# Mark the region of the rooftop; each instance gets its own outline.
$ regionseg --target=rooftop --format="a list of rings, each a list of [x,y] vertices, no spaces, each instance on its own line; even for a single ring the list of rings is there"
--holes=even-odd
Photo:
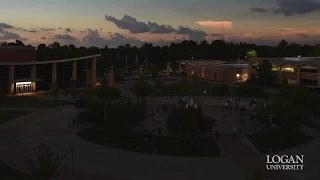
[[[316,59],[311,59],[304,61],[288,60],[270,60],[268,61],[274,65],[278,66],[286,64],[296,67],[298,67],[302,65],[309,65],[315,67],[320,67],[320,58],[314,58]],[[256,59],[254,60],[250,61],[253,62],[261,63],[263,59]]]
[[[1,62],[0,65],[28,65],[41,64],[45,64],[60,63],[65,62],[76,61],[85,59],[89,59],[98,57],[102,56],[99,54],[95,54],[97,55],[93,55],[80,57],[68,59],[56,60],[44,61],[40,61],[24,62]]]

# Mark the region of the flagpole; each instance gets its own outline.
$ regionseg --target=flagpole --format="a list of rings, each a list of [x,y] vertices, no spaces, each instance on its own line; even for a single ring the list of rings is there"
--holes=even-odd
[[[146,61],[146,74],[148,72],[147,69],[147,55],[145,59]]]
[[[139,76],[139,67],[138,58],[136,54],[136,58],[137,68],[137,73]]]
[[[128,71],[127,58],[127,54],[126,57],[126,68],[127,74],[128,76]]]

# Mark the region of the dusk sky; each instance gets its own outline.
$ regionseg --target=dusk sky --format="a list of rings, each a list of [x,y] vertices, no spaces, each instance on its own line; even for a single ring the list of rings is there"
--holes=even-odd
[[[216,39],[220,39],[237,42],[241,41],[275,45],[283,38],[290,42],[313,44],[320,44],[320,0],[156,0],[28,0],[0,0],[0,42],[21,39],[26,44],[37,45],[42,43],[49,44],[55,41],[65,44],[74,44],[78,46],[102,46],[116,47],[120,45],[129,44],[139,46],[147,41],[157,45],[163,45],[188,39],[200,42],[205,39],[209,42]]]

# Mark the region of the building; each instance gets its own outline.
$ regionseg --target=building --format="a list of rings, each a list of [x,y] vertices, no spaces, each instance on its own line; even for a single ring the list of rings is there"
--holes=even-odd
[[[320,65],[320,57],[287,57],[283,58],[266,58],[272,65],[272,70],[278,82],[282,82],[283,80],[287,80],[291,84],[301,84],[308,87],[316,88],[320,88],[320,75],[319,71]],[[253,78],[257,73],[257,69],[259,65],[265,58],[256,58],[252,59],[249,59],[249,78]]]
[[[215,60],[181,60],[176,63],[179,63],[179,72],[185,72],[189,77],[195,76],[202,79],[218,81],[225,82],[240,81],[244,81],[247,79],[248,75],[248,64],[225,64],[225,61]]]
[[[94,55],[76,58],[60,60],[42,61],[36,61],[36,52],[35,48],[31,47],[7,46],[0,46],[0,83],[6,94],[16,94],[42,91],[46,91],[55,86],[59,89],[64,89],[74,87],[96,87],[96,64],[97,58],[101,55]]]

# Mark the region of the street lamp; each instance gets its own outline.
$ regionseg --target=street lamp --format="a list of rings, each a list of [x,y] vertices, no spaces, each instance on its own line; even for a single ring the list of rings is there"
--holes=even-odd
[[[236,74],[237,80],[239,81],[240,74]]]
[[[193,61],[193,56],[192,59]]]
[[[269,117],[270,126],[272,127],[273,121],[272,123],[272,118],[274,115],[275,114],[270,114]]]

